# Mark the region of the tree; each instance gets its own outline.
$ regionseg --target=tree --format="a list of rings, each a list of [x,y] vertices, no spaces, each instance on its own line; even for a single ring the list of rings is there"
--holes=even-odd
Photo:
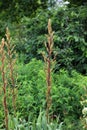
[[[70,5],[68,6],[78,6],[85,5],[86,2],[87,4],[87,0],[67,0],[70,2]],[[66,0],[64,0],[64,1],[68,1]]]
[[[49,0],[43,0],[45,1],[41,0],[10,0],[12,1],[6,0],[2,0],[0,3],[0,8],[1,16],[5,18],[6,20],[6,18],[12,20],[10,21],[14,21],[19,22],[20,18],[22,18],[24,16],[32,17],[35,16],[36,12],[39,8],[45,9],[48,8],[48,3],[51,7],[52,1],[49,2]]]
[[[33,58],[36,57],[37,59],[41,59],[41,55],[37,52],[39,52],[39,50],[43,50],[43,42],[46,41],[45,36],[45,35],[47,32],[47,22],[50,17],[52,21],[52,26],[55,31],[54,39],[55,45],[56,50],[54,51],[58,52],[57,62],[55,70],[57,71],[58,70],[61,68],[65,68],[69,70],[75,69],[80,72],[86,74],[87,72],[86,66],[87,66],[86,60],[87,54],[87,37],[86,29],[87,23],[86,25],[87,11],[86,6],[81,6],[83,7],[62,8],[47,10],[46,9],[44,13],[43,10],[40,10],[40,12],[37,12],[36,17],[35,17],[31,19],[27,17],[25,17],[22,19],[21,26],[21,31],[19,35],[21,37],[19,42],[18,41],[15,43],[18,43],[17,45],[16,48],[18,52],[21,52],[25,54],[26,58],[24,62],[27,63]],[[21,44],[19,44],[20,43],[21,41]],[[21,50],[20,48],[21,46]]]

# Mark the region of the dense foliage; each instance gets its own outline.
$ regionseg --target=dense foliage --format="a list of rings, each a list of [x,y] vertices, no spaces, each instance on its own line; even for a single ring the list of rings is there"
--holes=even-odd
[[[87,77],[83,76],[78,73],[74,71],[71,72],[71,77],[69,74],[66,70],[60,70],[59,72],[55,74],[54,72],[53,76],[53,80],[52,78],[53,83],[52,94],[51,92],[52,98],[52,106],[50,110],[50,117],[56,119],[58,116],[60,122],[64,122],[64,125],[66,129],[74,129],[74,128],[76,124],[79,128],[80,123],[79,125],[78,122],[82,115],[82,107],[80,101],[81,101],[83,96],[84,96],[84,86],[87,86]],[[46,96],[45,94],[46,90],[46,86],[44,68],[44,64],[42,61],[33,59],[30,63],[25,65],[25,64],[18,65],[19,70],[18,71],[18,79],[19,85],[18,89],[17,106],[17,115],[23,119],[25,118],[27,121],[30,114],[32,118],[32,121],[37,118],[40,111],[44,111],[46,107],[46,99],[45,101]],[[1,107],[0,114],[1,119],[0,121],[2,124],[3,116],[3,108]],[[11,99],[9,96],[9,108],[11,112],[10,114],[12,113],[11,109],[13,110],[11,107]],[[0,107],[1,105],[2,107],[2,102],[0,102]],[[70,125],[68,126],[67,127],[67,122]],[[2,98],[0,99],[1,101],[2,99]]]
[[[73,69],[75,69],[80,72],[84,74],[86,74],[87,70],[86,66],[87,66],[86,60],[87,60],[87,38],[87,28],[86,30],[87,22],[87,11],[86,6],[84,6],[75,8],[74,7],[67,9],[69,8],[62,8],[47,10],[46,9],[44,13],[43,10],[39,10],[37,13],[36,17],[35,17],[31,19],[27,17],[25,17],[22,19],[21,20],[21,32],[18,33],[18,40],[16,41],[17,47],[17,51],[20,52],[24,53],[26,58],[24,63],[28,63],[30,59],[34,58],[41,59],[41,54],[40,56],[39,51],[43,50],[44,46],[44,41],[46,41],[45,36],[45,35],[47,32],[47,24],[48,18],[51,18],[52,22],[52,26],[54,31],[55,31],[54,36],[54,41],[55,51],[58,55],[56,61],[57,59],[57,62],[55,70],[59,70],[61,68],[66,68],[70,71]],[[21,45],[20,43],[21,41]]]
[[[75,1],[73,0],[69,0],[68,6],[61,0],[58,4],[57,0],[24,0],[4,0],[0,2],[0,41],[3,36],[7,42],[4,42],[5,47],[2,46],[3,39],[0,45],[0,58],[3,60],[0,60],[0,103],[0,129],[4,129],[5,125],[4,120],[5,118],[3,104],[4,104],[3,99],[6,97],[9,115],[8,126],[8,130],[18,130],[16,129],[25,130],[52,130],[79,130],[86,129],[87,125],[86,121],[87,113],[87,51],[87,2],[84,0]],[[46,96],[47,88],[46,64],[44,63],[44,59],[41,53],[47,51],[43,44],[48,42],[47,36],[48,30],[47,22],[50,17],[52,24],[52,28],[54,32],[54,48],[52,51],[52,60],[56,54],[56,60],[55,64],[51,73],[52,86],[51,95],[52,101],[51,106],[49,110],[49,117],[50,123],[48,123],[46,116],[46,105],[47,107]],[[15,57],[14,51],[15,49],[18,56],[18,59],[16,63],[17,67],[15,71],[16,75],[15,83],[16,83],[15,87],[16,93],[13,97],[12,92],[13,88],[10,77],[12,77],[13,73],[9,71],[15,62],[13,62]],[[4,34],[7,25],[11,32],[12,40]],[[16,99],[16,112],[14,116],[14,109],[12,105],[12,97]],[[8,50],[7,43],[11,44],[11,54]],[[5,87],[6,91],[6,95],[4,95],[3,88]],[[4,73],[6,80],[1,77]],[[48,53],[46,53],[46,58],[48,58]],[[8,60],[5,60],[5,55]],[[3,87],[3,80],[4,82],[4,87]],[[2,54],[3,50],[5,52]],[[10,62],[10,67],[8,65]],[[49,46],[46,47],[49,48]]]

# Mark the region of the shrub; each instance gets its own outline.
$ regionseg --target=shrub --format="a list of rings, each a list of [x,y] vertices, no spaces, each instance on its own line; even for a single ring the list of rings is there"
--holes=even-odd
[[[63,121],[64,121],[64,123],[66,127],[64,127],[68,130],[69,129],[75,129],[76,123],[78,127],[80,125],[80,121],[79,123],[81,116],[82,118],[82,107],[80,102],[82,99],[83,94],[84,96],[84,86],[87,86],[87,78],[86,76],[82,76],[82,75],[73,70],[71,73],[71,75],[67,72],[69,71],[63,70],[61,70],[57,73],[59,74],[53,74],[54,80],[52,95],[53,95],[52,98],[53,102],[52,111],[53,111],[55,115],[60,115],[60,120]],[[81,125],[80,127],[82,128]]]
[[[40,61],[33,59],[32,60],[29,64],[23,65],[24,64],[19,65],[18,76],[19,74],[18,78],[18,82],[20,82],[20,86],[18,91],[18,110],[23,117],[27,118],[30,113],[32,113],[33,117],[38,115],[39,113],[40,108],[43,108],[45,103],[45,87],[46,89],[45,82],[45,74],[43,70],[43,63],[39,60]]]

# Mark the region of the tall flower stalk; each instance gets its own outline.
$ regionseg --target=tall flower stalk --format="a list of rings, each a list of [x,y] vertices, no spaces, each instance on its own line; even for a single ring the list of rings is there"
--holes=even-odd
[[[5,126],[6,130],[8,130],[8,106],[7,107],[8,95],[8,94],[10,90],[10,95],[12,98],[12,105],[14,110],[13,112],[15,116],[16,114],[16,93],[17,95],[16,90],[16,82],[15,67],[15,63],[16,59],[15,61],[16,57],[15,59],[14,45],[11,44],[10,34],[8,28],[6,30],[6,40],[2,39],[2,41],[0,47],[0,69],[2,77],[3,91],[4,95],[3,102],[4,108],[5,122]]]
[[[15,92],[16,88],[15,90],[16,85],[16,81],[15,70],[15,63],[16,59],[14,58],[15,56],[14,47],[15,46],[11,44],[10,32],[9,31],[7,27],[6,29],[6,42],[5,42],[7,49],[7,55],[8,65],[9,73],[10,85],[12,88],[12,103],[14,111],[14,116],[16,113],[16,90]]]
[[[1,66],[1,71],[3,86],[3,91],[4,95],[3,102],[4,109],[5,121],[5,126],[6,130],[8,130],[8,112],[7,99],[7,95],[6,97],[7,93],[7,89],[6,91],[7,85],[6,74],[6,70],[4,69],[6,69],[5,65],[6,55],[4,47],[5,47],[5,41],[3,38],[0,46],[0,52]]]
[[[53,59],[52,57],[53,53],[53,48],[54,42],[53,41],[53,37],[54,31],[53,33],[51,25],[51,21],[49,18],[48,25],[48,31],[47,40],[47,44],[45,41],[46,52],[43,52],[42,55],[43,55],[46,66],[46,80],[47,84],[46,97],[46,105],[47,103],[46,108],[46,113],[48,123],[49,121],[49,112],[52,102],[51,94],[52,84],[51,75],[52,69],[52,65],[55,60],[55,55]]]

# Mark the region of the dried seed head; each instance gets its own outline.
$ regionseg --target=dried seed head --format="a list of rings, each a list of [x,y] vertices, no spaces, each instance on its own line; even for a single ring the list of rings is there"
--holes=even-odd
[[[51,21],[49,18],[48,23],[48,30],[49,36],[52,32]]]
[[[5,39],[3,37],[1,43],[3,48],[5,44]]]
[[[5,34],[8,42],[10,39],[10,33],[8,27],[6,29],[6,34]]]

